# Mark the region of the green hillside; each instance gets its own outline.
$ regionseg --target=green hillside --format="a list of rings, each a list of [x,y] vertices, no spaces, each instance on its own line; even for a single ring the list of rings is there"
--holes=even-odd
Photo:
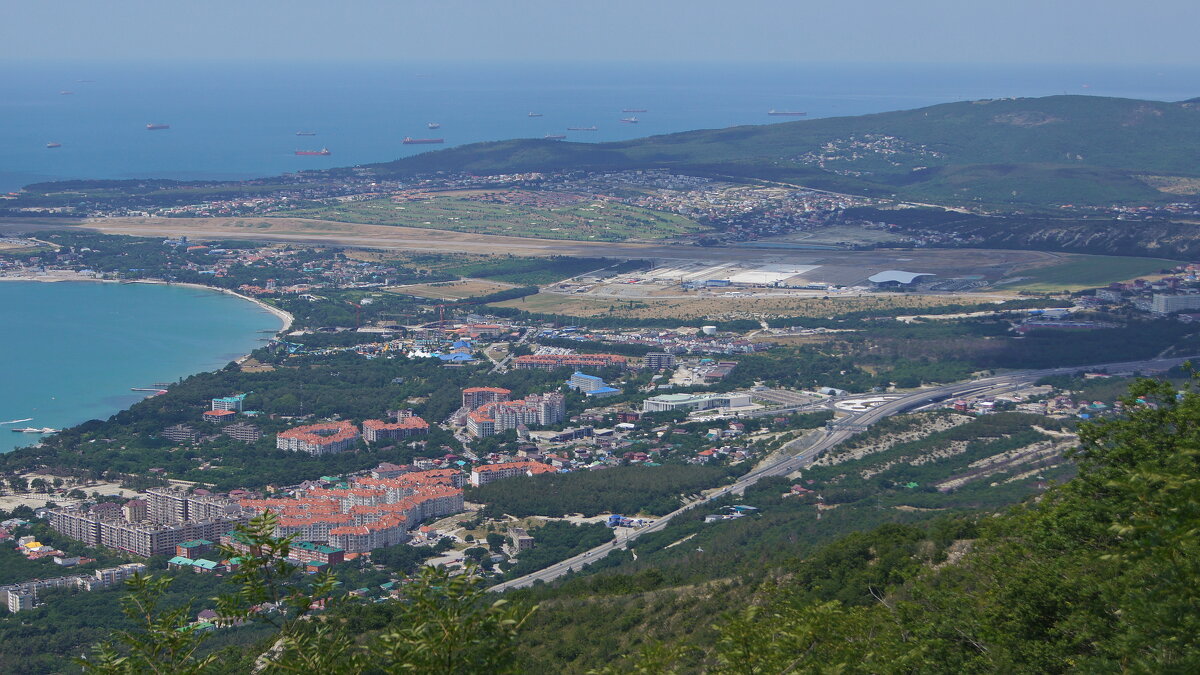
[[[1200,105],[1193,100],[1175,103],[1081,96],[1054,96],[1042,98],[1006,99],[951,103],[913,110],[671,134],[615,143],[589,144],[539,140],[521,140],[476,144],[425,154],[374,166],[378,171],[395,176],[442,171],[498,172],[565,169],[667,168],[801,182],[810,185],[867,194],[895,194],[907,198],[966,203],[1061,204],[1101,204],[1122,201],[1153,201],[1169,197],[1138,177],[1143,175],[1200,176]]]

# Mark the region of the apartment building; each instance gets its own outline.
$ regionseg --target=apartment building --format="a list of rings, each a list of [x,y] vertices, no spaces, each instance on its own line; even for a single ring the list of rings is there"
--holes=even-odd
[[[676,363],[676,358],[674,354],[663,352],[651,352],[644,355],[643,364],[646,369],[655,370],[670,369],[675,367]]]
[[[490,387],[474,387],[462,389],[462,407],[469,411],[474,410],[485,404],[494,402],[510,400],[512,391],[504,388]]]
[[[224,411],[243,412],[243,405],[246,394],[239,394],[234,396],[215,398],[211,400],[211,411]]]
[[[302,452],[317,456],[342,452],[351,448],[355,445],[359,437],[358,430],[349,420],[300,426],[277,434],[277,449]]]
[[[530,476],[546,473],[554,473],[558,470],[549,465],[531,461],[522,461],[496,464],[484,465],[475,468],[472,472],[470,478],[471,485],[478,487],[502,479],[525,475]]]
[[[448,470],[408,472],[391,478],[358,477],[350,487],[334,489],[315,487],[304,490],[294,499],[275,498],[243,501],[241,507],[257,512],[267,509],[280,515],[277,536],[292,535],[315,544],[321,543],[353,553],[402,543],[408,539],[408,531],[424,520],[463,511],[462,472]]]
[[[429,426],[427,422],[419,417],[413,416],[399,417],[397,422],[391,423],[380,420],[370,419],[363,422],[362,427],[364,440],[369,443],[385,440],[400,440],[428,434]]]
[[[162,437],[175,443],[194,443],[199,437],[198,432],[190,426],[183,424],[179,424],[164,428],[160,434]]]
[[[243,422],[231,424],[222,429],[222,433],[235,440],[246,442],[257,442],[262,436],[262,431],[255,425]]]
[[[470,413],[467,417],[468,432],[477,439],[503,432],[510,429],[516,429],[520,426],[549,425],[561,423],[565,418],[566,407],[564,395],[557,393],[549,393],[540,395],[531,395],[521,400],[489,403]]]

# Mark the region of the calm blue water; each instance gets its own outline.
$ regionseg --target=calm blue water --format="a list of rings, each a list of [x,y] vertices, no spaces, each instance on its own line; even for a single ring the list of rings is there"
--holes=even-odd
[[[95,418],[105,419],[149,394],[130,391],[131,387],[144,387],[219,367],[261,345],[259,331],[279,329],[280,320],[252,303],[216,292],[177,286],[75,282],[48,283],[0,281],[0,299],[4,329],[0,331],[0,422],[33,417],[31,422],[0,425],[0,452],[36,442],[37,436],[13,433],[8,428],[29,426],[61,428]]]
[[[247,178],[296,170],[386,161],[439,146],[402,146],[402,137],[444,137],[448,146],[471,142],[562,133],[574,140],[607,141],[685,130],[782,121],[764,114],[771,108],[809,111],[810,118],[880,112],[964,99],[1078,93],[1178,101],[1200,95],[1200,67],[1126,67],[874,65],[725,66],[497,64],[219,65],[5,64],[0,70],[0,190],[12,190],[31,181],[60,178]],[[330,157],[296,157],[294,150],[330,148]],[[598,132],[567,133],[566,126],[599,126]],[[146,123],[171,124],[169,131],[145,131]],[[642,120],[637,125],[618,122],[631,114]],[[646,108],[647,113],[621,113],[622,108]],[[319,132],[315,137],[295,137],[299,130]],[[434,132],[425,127],[431,120],[444,126]],[[527,118],[529,111],[542,112],[545,117]],[[62,143],[62,148],[46,149],[50,141]]]

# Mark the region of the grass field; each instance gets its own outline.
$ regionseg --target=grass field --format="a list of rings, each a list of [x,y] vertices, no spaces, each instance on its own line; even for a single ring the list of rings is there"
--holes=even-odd
[[[1159,273],[1162,269],[1175,267],[1179,262],[1164,259],[1115,256],[1083,255],[1068,255],[1060,263],[1023,270],[1019,279],[997,287],[1004,290],[1042,292],[1073,291],[1096,287]]]
[[[496,306],[517,308],[529,312],[585,317],[602,315],[629,318],[675,318],[682,319],[709,318],[721,320],[739,318],[763,318],[783,316],[825,317],[860,311],[878,311],[900,308],[915,310],[953,304],[972,304],[987,302],[988,298],[969,295],[938,295],[886,294],[821,298],[817,296],[744,297],[707,296],[691,298],[661,298],[647,297],[632,299],[541,293],[532,296],[496,303]]]
[[[437,229],[471,233],[588,241],[656,240],[705,231],[709,228],[681,216],[601,200],[583,199],[572,202],[538,201],[536,192],[518,201],[492,201],[490,196],[471,193],[434,195],[420,200],[397,200],[386,198],[289,211],[280,215],[357,223]]]
[[[512,288],[512,284],[502,283],[477,279],[466,279],[458,281],[430,283],[392,287],[385,290],[392,292],[425,298],[454,300],[485,295]]]

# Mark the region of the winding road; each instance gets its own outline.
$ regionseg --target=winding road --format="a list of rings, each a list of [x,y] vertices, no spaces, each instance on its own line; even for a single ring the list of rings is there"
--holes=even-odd
[[[806,447],[800,448],[811,435],[806,435],[783,446],[785,456],[749,472],[733,483],[710,493],[705,499],[693,501],[639,529],[626,532],[611,541],[538,571],[493,586],[488,590],[503,591],[530,586],[537,581],[549,582],[602,558],[614,550],[627,548],[629,541],[645,534],[665,528],[672,519],[697,507],[730,494],[743,494],[745,490],[763,478],[786,475],[809,465],[821,454],[857,433],[862,429],[892,415],[916,411],[939,403],[950,398],[999,394],[1031,384],[1046,376],[1101,370],[1109,372],[1151,372],[1165,370],[1191,360],[1200,360],[1200,356],[1184,357],[1035,370],[1015,371],[975,380],[920,390],[887,401],[863,411],[839,419],[820,438]]]

